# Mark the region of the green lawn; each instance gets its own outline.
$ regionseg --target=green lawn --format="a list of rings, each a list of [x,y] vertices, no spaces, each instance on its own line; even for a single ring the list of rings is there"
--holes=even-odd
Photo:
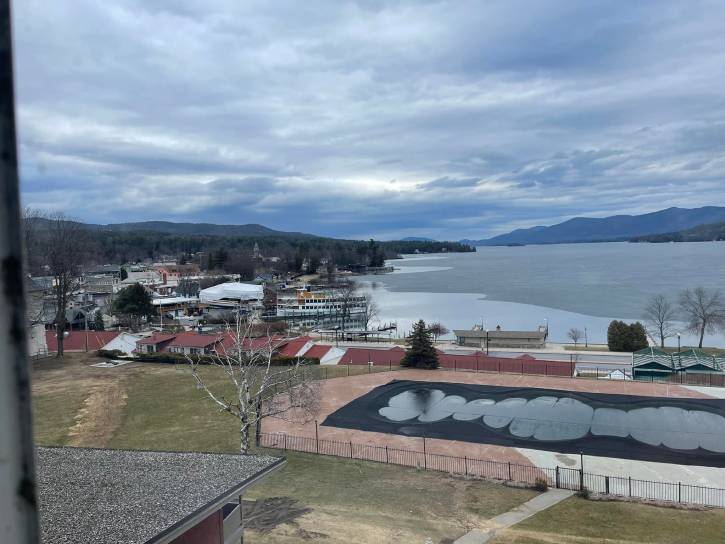
[[[634,503],[594,501],[573,497],[497,535],[491,544],[549,544],[553,542],[587,544],[619,543],[666,544],[722,544],[725,540],[725,510],[719,509],[697,511],[658,507]]]
[[[297,542],[302,539],[318,538],[328,542],[424,542],[429,537],[435,542],[456,538],[488,519],[533,497],[535,491],[505,487],[499,484],[453,477],[446,474],[370,462],[274,450],[258,450],[263,453],[287,456],[287,465],[253,489],[248,496],[252,498],[291,497],[313,510],[294,523],[281,526],[266,536],[249,531],[248,542]],[[90,392],[122,385],[125,401],[117,418],[119,425],[93,445],[103,447],[182,451],[237,452],[238,435],[235,418],[217,411],[202,391],[198,391],[187,367],[157,364],[134,365],[115,369],[95,369],[73,361],[36,366],[34,373],[34,414],[36,442],[47,445],[65,445],[68,430]],[[222,386],[226,383],[218,369],[203,369],[211,383]],[[334,369],[335,374],[347,373],[347,369]]]
[[[292,543],[310,539],[323,542],[449,542],[472,528],[484,525],[486,520],[535,496],[533,491],[403,467],[347,459],[272,450],[260,450],[270,454],[287,456],[288,464],[249,492],[249,498],[292,497],[313,511],[264,535],[249,530],[246,541],[253,543]],[[157,364],[130,365],[114,369],[88,368],[88,357],[74,356],[65,363],[50,361],[35,363],[33,375],[34,427],[37,443],[48,445],[66,445],[69,432],[82,412],[81,421],[97,418],[114,422],[105,434],[98,434],[99,424],[90,436],[93,446],[160,450],[238,452],[236,419],[219,411],[197,388],[188,367]],[[619,502],[593,502],[574,497],[496,536],[495,544],[591,543],[705,544],[725,542],[725,510],[685,511]],[[96,398],[108,391],[119,397],[119,389],[124,402],[103,404],[103,410],[82,410],[92,391]],[[208,378],[218,386],[225,383],[218,369],[205,369]],[[348,369],[338,368],[327,372],[346,373]],[[352,368],[353,373],[363,373],[363,369]],[[106,413],[116,405],[117,413]]]
[[[581,343],[576,346],[572,345],[564,345],[564,350],[575,351],[604,352],[610,351],[607,345],[591,345],[587,346]]]
[[[451,477],[444,474],[370,462],[287,452],[288,465],[250,492],[249,497],[291,496],[305,505],[313,508],[313,512],[300,522],[302,531],[313,531],[327,535],[333,542],[389,542],[398,533],[404,541],[423,542],[430,537],[434,543],[446,539],[454,539],[465,533],[467,528],[508,510],[535,496],[536,492],[526,489],[513,489],[494,483]],[[249,542],[293,542],[301,538],[301,532],[284,526],[268,535],[253,535]]]
[[[42,414],[42,417],[34,417],[34,432],[38,443],[45,445],[66,445],[70,428],[74,425],[76,415],[81,408],[88,393],[83,387],[68,387],[59,390],[34,394],[33,399],[33,406],[35,414]]]

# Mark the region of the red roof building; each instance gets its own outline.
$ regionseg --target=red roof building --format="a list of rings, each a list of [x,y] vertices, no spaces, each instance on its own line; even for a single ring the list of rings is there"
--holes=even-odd
[[[307,358],[322,359],[333,347],[329,345],[325,345],[315,344],[302,355]]]
[[[176,334],[166,333],[155,333],[150,336],[139,340],[136,344],[136,351],[140,353],[151,353],[168,351],[166,349],[168,345],[176,336]]]
[[[141,353],[170,352],[191,355],[197,355],[217,353],[223,353],[235,346],[235,334],[231,331],[211,333],[200,333],[193,330],[179,333],[156,333],[137,342],[137,351]],[[245,350],[262,350],[269,348],[276,350],[285,345],[289,340],[276,336],[270,337],[260,337],[251,339],[245,338],[242,343]]]
[[[340,360],[338,364],[361,365],[367,365],[370,361],[375,365],[398,365],[404,356],[406,351],[402,348],[397,346],[387,349],[348,348]]]
[[[63,348],[65,352],[97,351],[120,334],[118,331],[91,331],[75,330],[73,331],[68,331],[65,336]],[[52,330],[46,331],[46,343],[49,352],[57,352],[57,341],[56,332]]]
[[[279,350],[278,355],[282,357],[291,357],[289,358],[300,356],[312,346],[312,338],[308,336],[299,336],[301,337],[294,338],[285,343]]]

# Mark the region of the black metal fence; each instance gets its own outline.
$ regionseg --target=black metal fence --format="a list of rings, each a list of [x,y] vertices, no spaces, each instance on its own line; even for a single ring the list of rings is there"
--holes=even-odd
[[[283,433],[260,433],[257,446],[378,462],[498,480],[517,482],[535,486],[543,480],[551,487],[579,491],[583,489],[601,494],[638,499],[702,505],[725,508],[725,489],[670,482],[634,479],[629,477],[601,475],[584,472],[580,469],[564,467],[547,468],[501,461],[452,456],[420,451],[357,443],[350,441],[339,441],[290,435]]]

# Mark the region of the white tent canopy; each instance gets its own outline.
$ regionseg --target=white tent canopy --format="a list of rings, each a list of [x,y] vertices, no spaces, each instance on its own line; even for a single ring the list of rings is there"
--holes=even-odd
[[[118,350],[129,356],[134,354],[132,353],[136,348],[136,342],[140,340],[143,336],[141,335],[127,333],[123,332],[102,347],[101,349],[108,351]]]
[[[264,296],[263,286],[238,282],[229,282],[207,288],[200,291],[198,299],[202,302],[213,302],[225,300],[230,301],[240,301],[263,300]]]

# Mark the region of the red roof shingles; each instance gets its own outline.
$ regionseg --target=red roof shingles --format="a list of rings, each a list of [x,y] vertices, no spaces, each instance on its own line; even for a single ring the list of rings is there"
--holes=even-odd
[[[190,332],[183,332],[176,335],[166,348],[176,347],[191,348],[207,348],[223,341],[225,337],[222,333],[212,334],[201,334],[189,331]]]
[[[325,345],[315,344],[303,354],[304,357],[309,358],[322,359],[333,347],[329,345]]]
[[[293,357],[297,356],[300,351],[308,343],[312,341],[312,338],[308,336],[302,336],[289,340],[285,345],[281,347],[279,351],[279,355],[283,357]]]
[[[392,364],[397,365],[401,361],[405,354],[405,350],[397,346],[389,349],[348,348],[340,360],[338,364],[366,365],[370,362],[377,364]]]
[[[155,333],[150,336],[137,341],[137,345],[157,345],[161,343],[167,342],[174,339],[178,335],[169,333]]]
[[[109,342],[118,336],[121,332],[115,331],[69,331],[64,340],[63,347],[64,351],[71,352],[76,351],[78,352],[86,350],[86,332],[87,332],[88,348],[89,351],[95,351],[100,349]],[[49,330],[46,333],[46,343],[49,352],[57,352],[57,340],[55,331]]]

